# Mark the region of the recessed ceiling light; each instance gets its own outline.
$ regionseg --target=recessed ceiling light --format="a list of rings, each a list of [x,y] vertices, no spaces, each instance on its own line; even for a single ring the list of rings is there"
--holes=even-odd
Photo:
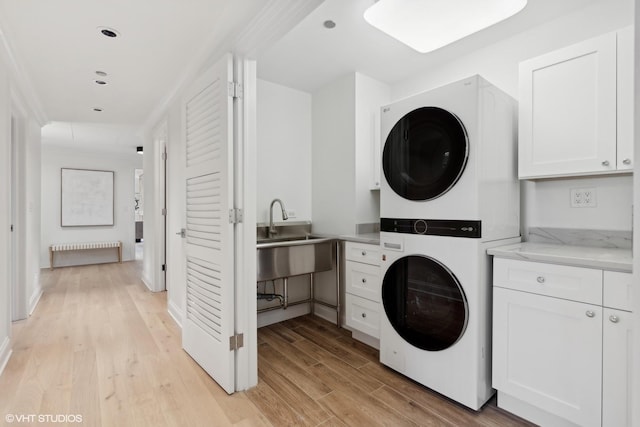
[[[327,20],[323,22],[323,26],[328,29],[332,29],[336,27],[336,23],[332,20]]]
[[[106,85],[107,83],[106,81],[102,80],[95,80],[95,83],[99,85]]]
[[[97,112],[101,112],[104,111],[100,108],[93,108],[93,111]]]
[[[99,76],[104,76],[102,77],[109,75],[106,72],[102,71],[95,71],[95,74]]]
[[[120,34],[118,31],[112,28],[106,27],[98,27],[98,29],[103,35],[111,38],[115,38],[119,36]]]
[[[527,5],[527,0],[408,0],[379,0],[367,9],[364,14],[364,18],[368,23],[392,37],[409,46],[421,53],[426,53],[447,45],[506,19],[522,10]]]

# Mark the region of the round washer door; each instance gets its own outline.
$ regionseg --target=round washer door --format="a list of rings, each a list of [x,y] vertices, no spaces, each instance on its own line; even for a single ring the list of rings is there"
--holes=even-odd
[[[453,346],[464,334],[468,320],[468,303],[462,287],[453,273],[441,263],[430,257],[419,255],[411,255],[396,260],[387,271],[382,282],[382,300],[385,313],[393,328],[405,341],[422,350],[439,351]]]
[[[435,107],[423,107],[412,111],[400,119],[391,130],[385,142],[382,159],[384,175],[388,184],[400,196],[409,200],[431,200],[443,195],[453,187],[462,174],[467,162],[469,147],[467,134],[463,124],[455,115],[443,109]]]

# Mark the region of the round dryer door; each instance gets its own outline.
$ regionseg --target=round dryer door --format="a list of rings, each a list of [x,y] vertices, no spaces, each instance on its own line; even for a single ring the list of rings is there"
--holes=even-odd
[[[438,261],[425,256],[412,255],[398,259],[389,268],[384,277],[382,287],[382,300],[385,313],[393,328],[405,341],[422,350],[439,351],[453,346],[464,334],[468,319],[468,304],[462,287],[452,272]]]
[[[391,130],[385,142],[383,153],[383,171],[387,182],[398,195],[409,200],[430,200],[441,196],[454,186],[462,174],[466,165],[469,148],[466,130],[457,116],[443,109],[435,107],[424,107],[412,111],[400,119]]]

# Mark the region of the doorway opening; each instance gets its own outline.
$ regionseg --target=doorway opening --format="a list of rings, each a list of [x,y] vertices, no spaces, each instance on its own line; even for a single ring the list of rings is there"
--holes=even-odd
[[[143,169],[134,169],[134,180],[135,222],[135,260],[139,261],[143,260],[144,254],[144,248],[143,244],[144,238],[144,221],[144,173]]]

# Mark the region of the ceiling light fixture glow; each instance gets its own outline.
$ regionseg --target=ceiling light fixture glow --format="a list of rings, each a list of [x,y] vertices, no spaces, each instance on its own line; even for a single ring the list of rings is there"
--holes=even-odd
[[[137,146],[136,149],[137,154],[141,154],[140,155],[144,154],[143,151],[143,146]]]
[[[364,14],[364,18],[369,24],[421,53],[427,53],[454,42],[506,19],[521,11],[527,5],[527,0],[379,0],[367,9]]]

